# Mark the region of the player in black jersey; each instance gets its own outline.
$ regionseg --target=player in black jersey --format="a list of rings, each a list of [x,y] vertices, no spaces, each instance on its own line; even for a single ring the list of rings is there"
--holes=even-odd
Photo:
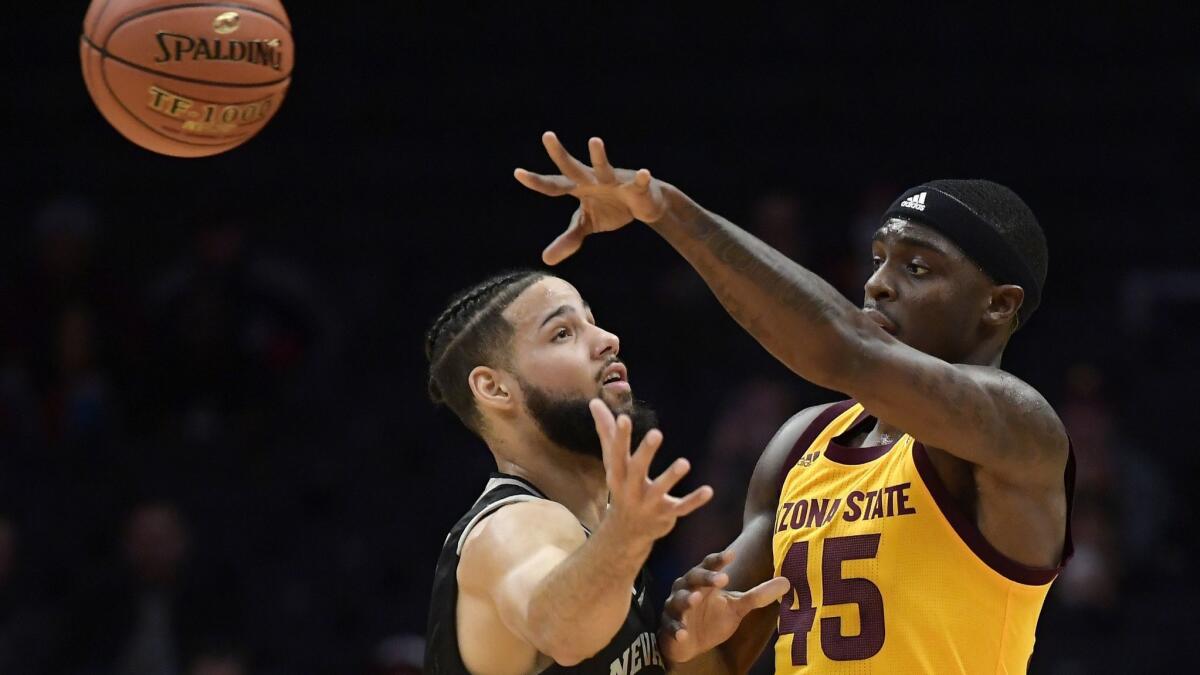
[[[706,485],[679,499],[668,493],[690,469],[682,457],[652,481],[647,472],[662,439],[650,410],[634,400],[616,336],[596,325],[589,307],[570,283],[534,270],[498,275],[458,295],[431,328],[426,339],[431,398],[448,406],[493,451],[498,469],[476,503],[453,528],[444,545],[436,571],[427,637],[426,672],[485,675],[565,672],[633,675],[665,672],[656,642],[657,613],[646,598],[643,566],[653,542],[671,530],[677,520],[710,500],[712,489]],[[730,603],[723,620],[736,622],[748,612],[776,601],[788,585],[767,582]],[[630,455],[632,437],[641,438],[637,451]]]

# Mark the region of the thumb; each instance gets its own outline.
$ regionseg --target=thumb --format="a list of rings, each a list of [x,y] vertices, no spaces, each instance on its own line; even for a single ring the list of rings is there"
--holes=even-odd
[[[568,228],[545,248],[542,255],[543,261],[548,265],[556,265],[572,255],[580,249],[584,239],[589,232],[586,217],[582,209],[577,209],[573,216]]]
[[[633,202],[629,205],[634,217],[643,222],[650,223],[654,222],[663,216],[666,208],[664,195],[660,184],[653,181],[650,171],[644,168],[637,171],[626,187],[633,196]]]
[[[792,588],[790,583],[785,577],[775,577],[743,593],[736,602],[740,610],[747,612],[765,607],[778,601]]]

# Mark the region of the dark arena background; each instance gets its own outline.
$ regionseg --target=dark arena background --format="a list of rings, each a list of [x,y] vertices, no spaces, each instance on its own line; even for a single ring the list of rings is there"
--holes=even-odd
[[[1200,86],[1194,16],[1130,12],[853,6],[841,10],[639,3],[494,4],[485,9],[407,2],[287,2],[298,49],[294,82],[278,115],[257,138],[216,158],[178,159],[154,155],[124,140],[101,118],[84,89],[76,47],[86,3],[58,0],[5,7],[2,249],[0,257],[0,673],[152,675],[387,674],[417,672],[434,562],[447,530],[478,494],[492,461],[484,446],[426,398],[423,332],[452,292],[503,268],[539,264],[540,251],[566,224],[575,204],[527,192],[511,176],[514,166],[551,172],[539,135],[549,128],[582,157],[589,135],[603,136],[615,166],[646,167],[827,278],[858,303],[870,261],[867,241],[885,205],[905,187],[935,177],[987,177],[1012,187],[1030,203],[1049,237],[1051,261],[1044,305],[1008,348],[1005,367],[1046,393],[1073,435],[1080,469],[1073,524],[1078,553],[1050,593],[1039,627],[1031,673],[1167,672],[1192,660],[1186,640],[1198,633],[1194,483],[1200,465],[1193,436],[1200,300],[1195,155]],[[737,327],[683,260],[643,225],[593,240],[561,269],[591,303],[601,324],[619,334],[637,393],[657,405],[667,440],[659,464],[682,453],[696,464],[688,483],[712,482],[718,497],[662,541],[651,559],[661,598],[674,575],[733,538],[752,465],[775,428],[798,408],[835,397],[792,376]],[[140,611],[157,579],[168,579],[169,614],[147,621]]]

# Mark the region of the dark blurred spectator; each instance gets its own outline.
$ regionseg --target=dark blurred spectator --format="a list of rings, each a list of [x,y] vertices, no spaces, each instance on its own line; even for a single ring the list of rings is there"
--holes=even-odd
[[[299,267],[254,250],[247,241],[246,228],[238,222],[222,222],[199,230],[192,251],[172,266],[152,290],[151,307],[155,339],[152,396],[146,403],[151,409],[181,422],[186,439],[204,444],[261,421],[261,414],[286,407],[298,397],[315,394],[308,378],[328,364],[337,342],[330,314]]]
[[[186,675],[249,675],[250,670],[245,656],[235,648],[206,648],[194,658],[186,671]]]
[[[1168,576],[1174,543],[1167,538],[1166,521],[1172,511],[1172,495],[1161,465],[1153,453],[1143,452],[1125,435],[1111,402],[1104,372],[1090,363],[1075,363],[1067,369],[1062,401],[1056,406],[1072,439],[1077,461],[1076,487],[1071,526],[1075,548],[1074,556],[1053,586],[1039,625],[1039,635],[1053,637],[1039,642],[1031,672],[1070,673],[1095,672],[1135,672],[1156,672],[1165,663],[1159,654],[1133,654],[1124,647],[1133,643],[1151,645],[1150,636],[1169,634],[1173,627],[1169,615],[1138,608],[1157,605],[1162,593],[1173,586]],[[1190,604],[1193,598],[1177,589],[1176,600]]]
[[[695,462],[695,482],[714,486],[715,494],[711,503],[677,524],[678,535],[671,540],[686,566],[697,564],[705,555],[722,550],[732,542],[741,531],[747,487],[757,461],[776,431],[799,407],[793,390],[778,381],[756,378],[732,387],[722,404],[709,432],[709,439],[705,454]]]
[[[99,215],[90,201],[66,196],[47,203],[34,217],[29,265],[20,270],[10,286],[0,290],[0,305],[7,320],[0,322],[0,363],[8,384],[20,382],[38,404],[34,410],[38,431],[47,435],[52,443],[66,440],[83,441],[109,421],[95,401],[108,396],[102,373],[129,371],[133,355],[137,352],[140,333],[132,294],[127,291],[124,281],[113,273],[111,261],[105,260]]]
[[[1115,424],[1101,391],[1102,377],[1097,369],[1087,364],[1076,364],[1068,372],[1063,404],[1058,409],[1071,436],[1077,459],[1076,489],[1072,525],[1076,551],[1074,558],[1059,580],[1055,599],[1072,610],[1102,614],[1115,608],[1118,601],[1121,555],[1116,536],[1123,499],[1117,470],[1118,453]]]
[[[373,662],[372,675],[417,675],[422,672],[425,643],[423,639],[417,635],[393,635],[380,642],[375,651]]]
[[[202,646],[241,639],[240,587],[230,577],[216,577],[212,570],[194,566],[190,537],[176,508],[167,502],[148,502],[135,507],[126,523],[121,542],[122,554],[119,564],[102,575],[86,592],[85,604],[79,610],[70,640],[70,652],[92,671],[120,675],[177,675]]]
[[[26,573],[22,565],[16,528],[8,517],[0,515],[0,673],[7,675],[22,675],[46,672],[51,657],[57,626],[53,606],[39,594],[40,584]]]
[[[94,313],[82,306],[71,306],[64,309],[59,317],[54,343],[54,376],[46,395],[45,413],[48,436],[52,444],[61,443],[74,447],[96,441],[102,449],[111,438],[115,425],[111,389],[106,375],[100,368]]]
[[[1086,608],[1099,612],[1115,610],[1118,601],[1121,578],[1129,571],[1140,577],[1161,575],[1168,543],[1165,539],[1167,519],[1172,511],[1172,496],[1161,466],[1153,454],[1140,451],[1125,434],[1109,401],[1103,372],[1091,364],[1074,364],[1067,372],[1064,400],[1059,409],[1074,444],[1078,465],[1074,516],[1076,559],[1063,574],[1059,599],[1068,606]]]

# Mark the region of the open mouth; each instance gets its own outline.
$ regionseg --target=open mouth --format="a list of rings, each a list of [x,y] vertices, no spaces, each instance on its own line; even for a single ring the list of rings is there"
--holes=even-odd
[[[601,383],[603,387],[607,388],[629,390],[628,376],[626,367],[620,363],[613,363],[604,370],[601,377]]]

